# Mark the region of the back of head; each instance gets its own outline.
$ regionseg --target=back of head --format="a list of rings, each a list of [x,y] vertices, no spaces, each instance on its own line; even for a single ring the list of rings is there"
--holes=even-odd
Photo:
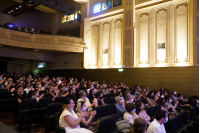
[[[136,118],[138,119],[135,119],[132,130],[132,133],[145,133],[146,131],[147,124],[146,120],[145,120],[141,118]]]
[[[158,109],[155,114],[156,119],[158,122],[161,118],[165,118],[166,116],[166,111],[161,109]]]
[[[83,96],[83,95],[85,91],[84,90],[80,90],[79,93],[79,97]]]
[[[132,103],[127,103],[125,106],[126,111],[130,113],[134,108],[135,110],[135,105]]]

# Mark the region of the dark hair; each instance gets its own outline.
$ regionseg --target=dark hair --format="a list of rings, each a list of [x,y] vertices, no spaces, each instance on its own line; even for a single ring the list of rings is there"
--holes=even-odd
[[[182,94],[178,93],[177,97],[179,98]]]
[[[63,86],[65,85],[60,85],[59,88],[61,91],[61,88],[65,87]]]
[[[145,120],[141,118],[136,118],[138,119],[135,119],[132,129],[132,132],[130,133],[144,133],[146,130],[147,124],[146,120]]]
[[[39,89],[34,89],[33,93],[32,91],[32,96],[36,95],[35,94],[38,90]]]
[[[139,102],[137,103],[136,104],[136,113],[138,116],[141,111],[140,107],[142,106],[143,102]]]
[[[153,91],[149,91],[148,95],[146,96],[149,97],[151,99],[153,99],[153,97],[151,96],[153,92],[154,93]]]
[[[69,91],[70,94],[71,92],[73,89],[74,88],[70,88]]]
[[[195,98],[193,98],[190,102],[191,105],[196,106],[197,104],[197,99]]]
[[[156,102],[156,104],[158,104],[162,106],[164,106],[164,101],[163,103],[164,98],[161,97],[160,96]]]
[[[170,96],[168,95],[167,94],[164,98],[166,103],[168,101],[169,103],[169,100]]]
[[[70,100],[73,100],[69,98],[67,98],[64,100],[64,104],[67,104],[65,105],[70,104]]]
[[[134,88],[132,91],[133,96],[137,90],[137,88]]]
[[[102,91],[98,91],[95,95],[96,98],[100,97],[100,96],[102,93]]]
[[[127,103],[125,106],[126,111],[130,113],[134,108],[135,110],[135,104],[131,103]]]
[[[94,89],[91,89],[89,93],[89,96],[92,97],[93,95],[93,93]]]
[[[79,101],[78,103],[81,103],[81,107],[84,105],[85,101],[81,101],[83,100]]]
[[[166,116],[166,111],[161,109],[158,109],[155,114],[155,116],[156,120],[160,120],[161,118],[165,118]]]
[[[127,95],[130,91],[131,90],[126,90],[125,93],[125,98]]]
[[[123,93],[121,91],[117,91],[116,94],[116,96],[119,96],[120,93]]]

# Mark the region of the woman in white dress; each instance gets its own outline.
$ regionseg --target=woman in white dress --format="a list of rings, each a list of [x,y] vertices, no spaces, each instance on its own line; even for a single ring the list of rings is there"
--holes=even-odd
[[[63,105],[63,111],[60,117],[59,122],[59,126],[63,127],[64,129],[65,127],[66,133],[92,133],[92,132],[84,128],[80,128],[80,125],[79,125],[82,120],[86,115],[86,113],[85,112],[81,112],[79,116],[74,112],[74,109],[73,111],[75,105],[73,100],[72,99],[68,99],[66,98]]]

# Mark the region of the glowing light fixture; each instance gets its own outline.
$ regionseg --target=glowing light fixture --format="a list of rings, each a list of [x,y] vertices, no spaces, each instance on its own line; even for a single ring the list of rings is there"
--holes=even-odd
[[[10,13],[9,11],[8,13]]]
[[[18,9],[17,7],[16,9]]]
[[[10,11],[13,12],[13,10]]]
[[[20,8],[22,7],[20,6],[19,6]]]
[[[125,70],[121,69],[118,69],[119,72],[123,72]]]

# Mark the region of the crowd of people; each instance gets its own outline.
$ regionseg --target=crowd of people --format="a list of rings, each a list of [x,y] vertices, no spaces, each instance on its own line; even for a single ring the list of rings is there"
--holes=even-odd
[[[170,96],[165,88],[162,88],[158,91],[150,90],[150,88],[148,87],[142,89],[137,85],[134,86],[134,88],[130,88],[122,82],[118,82],[112,85],[108,84],[103,80],[101,84],[97,81],[93,82],[91,80],[87,80],[83,79],[79,80],[76,78],[65,78],[65,76],[55,77],[56,76],[50,77],[47,75],[35,75],[27,73],[26,74],[18,73],[4,73],[6,72],[0,74],[0,89],[6,89],[11,92],[12,96],[16,96],[18,98],[18,102],[20,103],[27,98],[31,89],[33,91],[31,97],[32,99],[36,99],[37,103],[42,97],[51,97],[53,102],[56,97],[66,97],[63,106],[63,111],[60,117],[59,124],[60,126],[65,128],[67,133],[90,133],[94,132],[98,130],[99,120],[95,121],[94,118],[97,113],[94,108],[101,105],[104,106],[107,104],[104,101],[104,95],[109,94],[113,94],[115,97],[116,104],[116,109],[117,113],[122,115],[124,119],[128,121],[132,127],[132,132],[135,133],[141,132],[154,133],[166,133],[165,128],[163,124],[168,121],[168,114],[171,112],[177,112],[181,110],[189,110],[189,106],[195,106],[198,108],[199,103],[198,99],[193,98],[190,102],[188,99],[184,99],[183,95],[174,90]],[[158,104],[161,105],[161,109],[157,110],[155,116],[155,118],[152,122],[150,117],[147,113],[145,109],[149,106],[154,106]],[[39,92],[45,90],[47,93],[39,95]],[[81,128],[80,125],[85,125],[86,128]],[[80,88],[85,88],[85,90],[81,90]]]

